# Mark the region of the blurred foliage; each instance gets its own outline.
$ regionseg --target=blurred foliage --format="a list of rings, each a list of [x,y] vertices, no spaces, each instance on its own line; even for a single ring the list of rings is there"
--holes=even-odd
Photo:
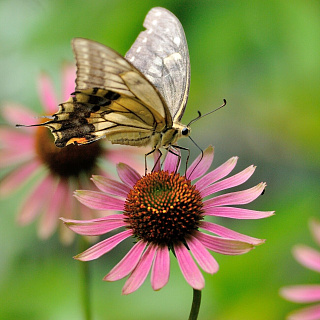
[[[282,285],[319,282],[316,274],[301,267],[291,256],[291,247],[297,243],[313,244],[307,225],[310,216],[319,216],[320,138],[319,130],[320,124],[320,67],[320,5],[319,1],[286,0],[278,1],[184,1],[74,0],[1,0],[0,5],[0,101],[18,102],[39,111],[36,83],[37,76],[42,71],[49,73],[59,88],[61,65],[66,61],[73,61],[70,40],[74,37],[85,37],[101,42],[124,54],[142,29],[143,20],[150,7],[163,6],[175,13],[184,26],[190,50],[192,77],[189,103],[183,120],[185,124],[197,115],[197,109],[205,113],[220,105],[224,97],[229,102],[225,108],[195,124],[191,135],[203,149],[209,144],[215,145],[215,167],[233,155],[240,156],[238,171],[254,162],[258,167],[254,176],[246,185],[250,186],[259,181],[268,181],[266,194],[249,207],[262,210],[277,210],[276,216],[259,221],[232,221],[224,219],[221,223],[244,233],[267,239],[267,243],[245,255],[237,257],[215,255],[220,265],[220,271],[214,276],[207,275],[199,319],[234,320],[279,320],[284,318],[286,313],[297,306],[278,297],[278,290]],[[1,250],[0,271],[0,319],[82,319],[78,286],[79,263],[70,258],[79,251],[76,246],[62,248],[56,237],[42,243],[36,236],[35,224],[22,228],[15,226],[17,203],[27,190],[18,191],[8,199],[1,200],[2,213],[0,227]],[[147,281],[135,294],[121,297],[121,288],[124,282],[104,283],[101,279],[123,255],[126,250],[125,245],[91,264],[92,270],[92,292],[94,319],[186,319],[191,305],[192,291],[185,282],[173,259],[170,283],[159,292],[153,292]],[[186,140],[181,143],[191,147],[194,155],[198,151]]]

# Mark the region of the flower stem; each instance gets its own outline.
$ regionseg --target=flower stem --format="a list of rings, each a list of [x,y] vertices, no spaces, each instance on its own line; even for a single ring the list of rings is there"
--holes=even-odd
[[[193,298],[192,305],[189,317],[189,320],[197,320],[199,312],[201,301],[201,290],[199,290],[193,289]]]
[[[90,276],[89,263],[85,262],[80,262],[80,273],[81,299],[84,317],[85,320],[92,320],[91,307],[90,284]],[[84,237],[80,237],[79,241],[80,253],[88,248],[88,243],[87,241]]]

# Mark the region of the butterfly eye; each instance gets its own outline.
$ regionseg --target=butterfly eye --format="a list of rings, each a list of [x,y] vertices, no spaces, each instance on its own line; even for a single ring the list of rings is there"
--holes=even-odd
[[[182,129],[181,133],[184,137],[185,136],[189,135],[189,131],[190,132],[188,128],[186,127]]]

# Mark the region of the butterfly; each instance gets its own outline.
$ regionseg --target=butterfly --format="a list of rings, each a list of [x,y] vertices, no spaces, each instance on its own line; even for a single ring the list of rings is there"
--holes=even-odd
[[[76,38],[71,41],[77,67],[76,88],[69,100],[59,105],[59,111],[53,115],[53,119],[38,125],[48,127],[53,133],[57,147],[63,147],[70,144],[84,144],[93,142],[104,137],[115,144],[138,146],[151,146],[153,151],[162,147],[168,148],[180,138],[190,134],[190,127],[180,123],[183,114],[187,103],[190,81],[190,66],[188,48],[183,28],[179,20],[167,9],[156,7],[149,11],[143,24],[146,30],[141,32],[124,58],[118,53],[112,49],[94,41],[82,38]]]
[[[97,42],[82,38],[76,38],[72,40],[72,47],[76,61],[77,70],[76,87],[69,100],[59,105],[59,110],[48,121],[35,125],[48,127],[52,132],[57,147],[64,147],[71,144],[82,145],[104,138],[115,144],[138,146],[151,146],[151,150],[147,155],[163,147],[170,151],[170,147],[178,147],[175,143],[182,137],[190,137],[190,124],[201,117],[200,111],[198,117],[186,125],[179,123],[185,111],[188,98],[190,83],[190,62],[187,42],[183,28],[177,17],[166,9],[157,6],[149,11],[143,23],[145,30],[140,33],[130,49],[124,57],[112,49]]]

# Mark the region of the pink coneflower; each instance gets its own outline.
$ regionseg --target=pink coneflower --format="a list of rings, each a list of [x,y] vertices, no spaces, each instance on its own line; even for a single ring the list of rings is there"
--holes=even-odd
[[[117,163],[124,159],[122,150],[113,148],[106,149],[102,141],[79,147],[71,145],[61,149],[54,146],[52,133],[47,129],[40,127],[16,128],[15,124],[33,124],[39,122],[39,117],[30,110],[20,105],[7,103],[1,107],[1,112],[10,125],[0,125],[0,168],[8,169],[9,173],[1,180],[0,193],[2,197],[8,195],[19,187],[28,182],[31,177],[36,178],[36,182],[30,189],[29,194],[22,204],[17,219],[20,224],[24,225],[34,220],[38,215],[43,214],[39,225],[38,233],[41,238],[48,238],[56,229],[60,216],[66,216],[70,218],[82,218],[89,219],[97,216],[97,212],[82,206],[72,197],[72,192],[77,188],[82,188],[88,185],[88,179],[94,172],[99,173],[105,172],[100,169],[99,163],[102,159]],[[38,80],[40,99],[44,110],[42,115],[51,115],[57,111],[59,101],[65,101],[74,90],[75,82],[75,68],[70,66],[64,66],[62,74],[62,81],[63,95],[57,99],[54,93],[53,84],[47,75],[42,74]],[[75,234],[65,228],[61,228],[61,240],[66,243],[71,242]],[[126,159],[131,159],[127,153],[132,151],[126,149]]]
[[[280,290],[280,294],[286,299],[293,302],[300,303],[307,303],[320,302],[320,285],[310,284],[312,285],[297,285],[285,287]],[[315,271],[320,272],[320,252],[314,249],[307,246],[302,245],[294,246],[293,253],[294,257],[299,263],[308,268]],[[320,320],[320,304],[316,304],[293,312],[288,315],[287,319],[292,320]],[[313,219],[310,223],[310,228],[314,238],[317,244],[320,245],[320,222]]]
[[[83,261],[94,260],[111,250],[124,240],[132,236],[136,242],[124,258],[103,278],[107,281],[115,281],[130,275],[123,288],[123,294],[132,293],[142,285],[151,268],[151,285],[154,290],[159,290],[168,282],[170,266],[170,249],[176,257],[181,270],[187,282],[196,290],[201,290],[204,286],[204,278],[195,261],[205,272],[213,274],[218,271],[218,264],[208,250],[227,255],[237,255],[245,253],[264,242],[263,240],[247,236],[208,221],[204,221],[205,216],[215,216],[239,219],[257,219],[270,216],[274,212],[262,212],[228,206],[250,203],[262,193],[267,184],[261,183],[251,189],[219,195],[207,200],[203,198],[220,191],[243,184],[253,173],[256,167],[250,166],[239,173],[223,180],[236,165],[237,157],[233,157],[216,169],[206,174],[213,160],[213,148],[209,147],[204,152],[203,159],[199,156],[187,170],[185,175],[176,174],[178,157],[169,152],[163,166],[163,171],[159,168],[143,177],[126,164],[117,165],[118,174],[122,182],[115,181],[101,176],[93,176],[92,180],[101,191],[76,191],[75,195],[80,202],[93,209],[102,210],[117,210],[123,212],[102,218],[84,221],[62,219],[69,228],[78,234],[94,236],[104,234],[124,226],[123,231],[100,242],[74,258]]]

